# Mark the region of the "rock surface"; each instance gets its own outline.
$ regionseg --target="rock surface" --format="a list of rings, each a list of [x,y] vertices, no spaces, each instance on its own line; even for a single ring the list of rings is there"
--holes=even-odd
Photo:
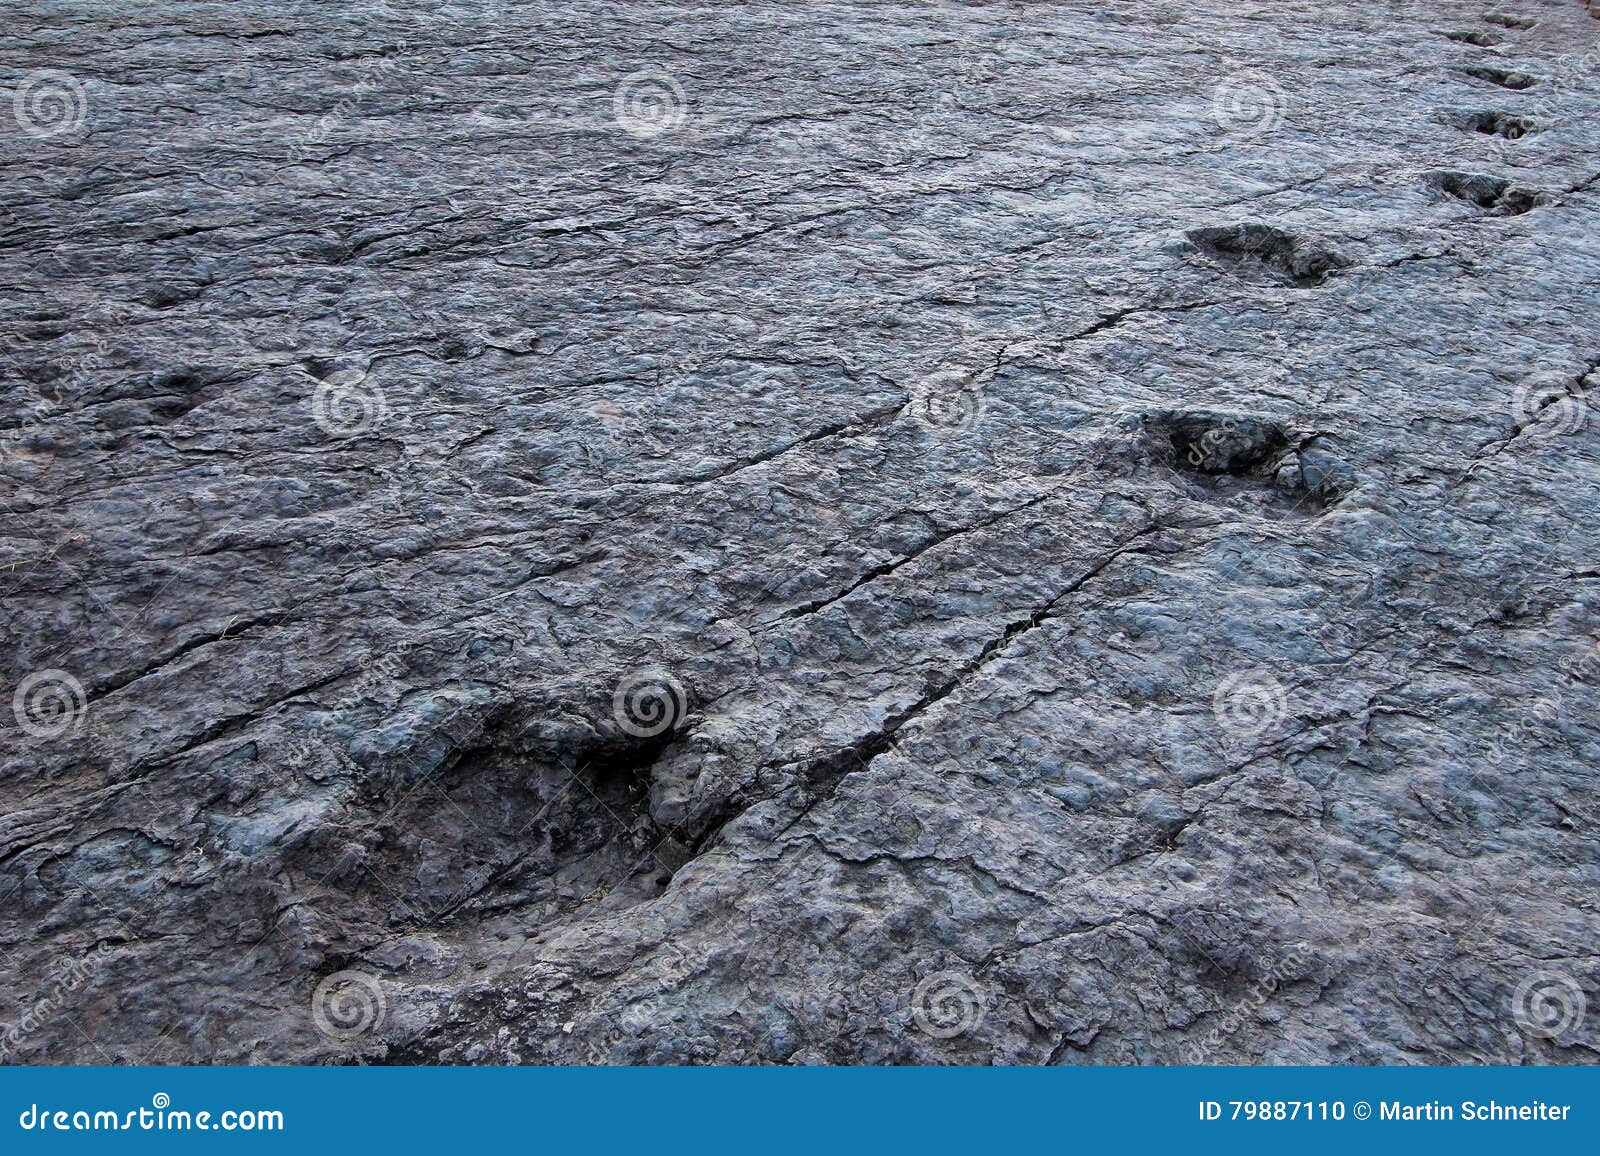
[[[625,4],[560,0],[534,5],[65,3],[34,6],[0,38],[5,120],[0,569],[6,622],[0,730],[0,1052],[14,1062],[1591,1062],[1600,1056],[1600,798],[1600,413],[1600,27],[1580,0],[1438,2]]]

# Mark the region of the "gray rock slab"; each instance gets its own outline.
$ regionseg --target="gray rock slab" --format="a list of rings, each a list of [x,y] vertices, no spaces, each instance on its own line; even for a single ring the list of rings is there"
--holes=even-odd
[[[1600,25],[1578,0],[1248,3],[261,4],[36,5],[1,32],[0,581],[0,1052],[10,1062],[887,1063],[1574,1063],[1600,1059],[1600,715]]]

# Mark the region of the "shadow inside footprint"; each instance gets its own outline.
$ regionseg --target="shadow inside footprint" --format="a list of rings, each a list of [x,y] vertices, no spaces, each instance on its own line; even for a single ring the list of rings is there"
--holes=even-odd
[[[1205,409],[1150,411],[1139,417],[1153,459],[1192,477],[1210,499],[1246,503],[1261,512],[1292,513],[1315,516],[1335,506],[1358,485],[1356,474],[1335,452],[1320,445],[1319,435],[1299,436],[1281,420],[1267,416]]]
[[[1480,47],[1491,47],[1502,43],[1504,37],[1498,34],[1483,30],[1453,30],[1442,33],[1445,37],[1456,42],[1465,43]]]
[[[1203,474],[1247,475],[1287,448],[1290,440],[1288,432],[1280,422],[1267,418],[1205,410],[1161,411],[1148,415],[1145,420],[1152,433],[1168,441],[1177,466]]]
[[[1548,202],[1549,198],[1545,192],[1512,185],[1507,179],[1481,174],[1474,174],[1453,170],[1438,170],[1425,174],[1424,180],[1432,187],[1452,197],[1503,215],[1519,215]]]
[[[1527,73],[1516,70],[1510,70],[1492,66],[1472,66],[1459,69],[1463,74],[1492,83],[1504,88],[1521,91],[1531,88],[1540,83],[1539,79]]]
[[[1497,136],[1510,140],[1517,140],[1536,131],[1538,124],[1530,117],[1499,110],[1480,110],[1458,113],[1450,118],[1450,123],[1464,131]]]
[[[1321,284],[1330,273],[1352,262],[1323,243],[1262,223],[1249,223],[1189,230],[1186,235],[1189,246],[1239,274],[1251,279],[1307,287]]]

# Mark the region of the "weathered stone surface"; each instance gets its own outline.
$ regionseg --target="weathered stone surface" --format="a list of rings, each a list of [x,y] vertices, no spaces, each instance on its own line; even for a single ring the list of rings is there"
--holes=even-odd
[[[882,1062],[1588,1062],[1600,1052],[1597,821],[1600,465],[1592,391],[1600,382],[1600,26],[1579,2],[1462,3],[622,5],[564,0],[537,5],[50,4],[0,39],[7,95],[0,465],[7,705],[0,720],[0,1044],[11,1061]]]

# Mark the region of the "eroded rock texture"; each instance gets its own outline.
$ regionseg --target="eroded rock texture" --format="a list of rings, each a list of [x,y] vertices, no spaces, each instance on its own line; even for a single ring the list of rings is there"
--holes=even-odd
[[[36,4],[12,13],[3,35],[3,442],[0,959],[11,1061],[765,1062],[1576,1062],[1600,1052],[1597,819],[1600,467],[1592,391],[1600,382],[1600,27],[1580,0],[1438,2],[545,4]]]

